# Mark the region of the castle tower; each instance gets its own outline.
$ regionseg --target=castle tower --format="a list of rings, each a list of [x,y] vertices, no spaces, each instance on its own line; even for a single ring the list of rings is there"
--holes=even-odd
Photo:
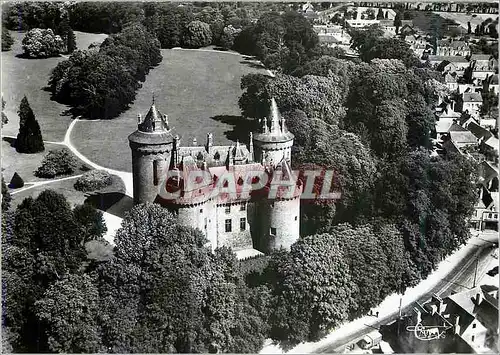
[[[255,161],[261,161],[265,164],[269,164],[275,166],[284,159],[290,163],[291,161],[291,148],[293,144],[294,135],[286,129],[285,121],[282,117],[278,109],[275,99],[273,97],[270,102],[270,117],[271,125],[270,130],[267,124],[267,119],[264,118],[261,132],[255,134],[253,137],[255,148]]]
[[[300,197],[303,191],[302,183],[296,177],[287,161],[284,158],[277,166],[273,168],[273,180],[268,187],[268,198],[256,201],[256,220],[258,220],[257,229],[257,239],[254,239],[254,247],[260,251],[266,254],[272,251],[282,248],[289,250],[292,244],[296,242],[300,236]],[[277,181],[273,181],[276,177]]]
[[[132,152],[133,188],[134,200],[134,204],[149,202],[154,202],[157,196],[168,171],[172,146],[172,137],[170,129],[168,125],[168,119],[167,115],[163,115],[155,108],[154,96],[152,104],[144,119],[138,114],[138,129],[128,137],[130,147]]]

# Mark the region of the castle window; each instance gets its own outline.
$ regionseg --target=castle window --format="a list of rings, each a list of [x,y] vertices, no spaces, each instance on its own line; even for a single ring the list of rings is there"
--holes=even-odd
[[[232,230],[232,223],[231,219],[226,219],[225,222],[225,232],[231,232]]]
[[[216,152],[214,155],[214,159],[216,160],[220,160],[220,156],[219,152]]]
[[[475,329],[476,327],[476,323],[473,323],[472,328]]]
[[[154,186],[157,186],[159,183],[158,164],[158,160],[154,160],[153,163],[153,182]]]
[[[246,203],[244,203],[240,205],[240,211],[246,211]]]
[[[203,213],[203,209],[200,209],[199,212],[202,213]]]
[[[295,221],[297,221],[298,217],[296,215],[295,217]]]
[[[243,185],[244,182],[242,177],[240,176],[237,181],[238,186],[239,185]]]
[[[275,236],[277,232],[276,228],[272,227],[270,229],[270,234]]]
[[[473,334],[471,337],[471,341],[474,342],[475,337]]]
[[[240,218],[240,230],[242,231],[246,230],[246,218]]]
[[[228,204],[225,208],[225,213],[228,214],[231,212],[231,206],[229,205]]]

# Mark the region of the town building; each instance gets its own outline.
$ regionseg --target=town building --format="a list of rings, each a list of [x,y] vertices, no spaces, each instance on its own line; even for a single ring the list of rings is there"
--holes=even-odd
[[[416,303],[412,313],[405,321],[400,343],[402,352],[425,353],[429,352],[440,353],[446,352],[461,353],[483,353],[498,352],[498,287],[490,285],[484,285],[473,287],[462,292],[455,293],[443,299],[434,294],[431,300],[423,305]]]
[[[438,41],[435,54],[442,56],[463,56],[465,57],[470,55],[471,51],[470,47],[466,42],[462,41],[455,41],[451,39],[449,40],[440,40]]]
[[[137,130],[128,137],[132,152],[134,203],[156,202],[167,208],[177,216],[179,223],[201,230],[213,248],[227,246],[247,256],[255,255],[283,247],[288,248],[299,238],[300,200],[303,185],[291,169],[291,149],[295,136],[289,132],[273,98],[271,105],[269,126],[266,118],[262,119],[260,132],[249,133],[249,147],[238,142],[230,146],[215,146],[212,135],[208,132],[205,144],[200,146],[194,139],[191,145],[182,146],[180,137],[173,135],[168,123],[168,116],[160,113],[154,101],[144,119],[139,114]]]
[[[447,72],[452,74],[457,72],[457,75],[462,76],[464,71],[469,67],[469,61],[463,56],[450,56],[432,55],[427,56],[427,61],[429,61],[430,65],[440,69],[437,69],[442,72]]]
[[[479,115],[480,108],[483,102],[481,94],[477,92],[464,92],[461,97],[461,100],[457,104],[460,112],[467,112],[476,119]]]

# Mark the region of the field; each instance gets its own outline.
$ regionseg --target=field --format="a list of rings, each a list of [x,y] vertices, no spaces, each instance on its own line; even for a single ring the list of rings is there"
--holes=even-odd
[[[52,179],[40,178],[34,175],[34,171],[39,167],[44,156],[51,150],[60,149],[64,148],[64,145],[45,143],[45,150],[46,151],[34,154],[27,154],[17,153],[8,140],[3,139],[1,143],[2,153],[2,173],[8,185],[10,181],[16,171],[25,183],[31,182],[48,181],[54,180]],[[73,174],[55,177],[56,179],[68,176],[83,174],[83,170],[81,169],[83,162],[79,160],[78,169]]]
[[[74,185],[77,180],[77,178],[60,181],[55,183],[38,186],[13,194],[12,205],[14,208],[26,198],[30,196],[36,198],[43,190],[51,189],[64,195],[72,206],[86,202],[103,211],[109,210],[109,208],[123,197],[124,188],[123,183],[120,178],[116,176],[112,176],[113,180],[113,184],[98,192],[82,192],[74,189]],[[113,205],[112,209],[116,209],[118,207]],[[129,200],[125,196],[125,200]]]
[[[45,90],[51,71],[64,57],[58,57],[43,59],[27,59],[16,57],[22,53],[22,47],[21,42],[25,34],[11,31],[12,36],[15,42],[11,50],[6,52],[2,52],[2,94],[6,103],[5,112],[9,120],[8,124],[4,125],[2,135],[16,136],[19,128],[19,121],[17,113],[21,99],[26,95],[40,125],[44,140],[51,141],[62,141],[67,128],[71,121],[71,117],[63,114],[69,107],[50,100],[50,92]],[[85,49],[91,42],[102,42],[107,35],[83,33],[76,31],[77,43],[78,48]]]
[[[212,51],[171,49],[162,51],[163,61],[149,73],[143,86],[138,92],[136,99],[128,110],[115,119],[106,121],[80,121],[75,125],[71,137],[72,143],[80,152],[99,165],[123,171],[131,171],[131,154],[127,139],[128,135],[137,129],[137,114],[145,116],[151,104],[153,93],[155,97],[156,106],[163,114],[167,114],[173,133],[181,136],[181,145],[190,145],[196,136],[199,145],[205,143],[207,133],[213,133],[215,145],[230,144],[232,137],[232,125],[227,122],[240,116],[238,100],[241,95],[240,80],[243,75],[254,72],[265,73],[265,70],[256,66],[242,57],[233,53]]]
[[[472,31],[474,31],[475,27],[480,24],[487,19],[490,18],[494,20],[498,18],[498,14],[471,14],[469,15],[465,13],[443,12],[433,12],[439,15],[444,18],[454,21],[462,27],[467,30],[468,24],[466,23],[470,22],[471,24]]]

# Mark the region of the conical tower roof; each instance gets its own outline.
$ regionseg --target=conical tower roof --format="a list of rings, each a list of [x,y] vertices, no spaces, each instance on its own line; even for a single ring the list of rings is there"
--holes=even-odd
[[[285,121],[282,116],[280,112],[276,102],[274,98],[271,98],[270,103],[270,117],[266,120],[267,119],[262,120],[263,124],[261,128],[261,132],[254,134],[254,141],[259,142],[286,142],[292,140],[295,136],[290,132],[288,131],[285,125]],[[271,128],[267,127],[267,121],[270,121]]]
[[[173,139],[168,122],[168,116],[161,113],[156,107],[154,97],[153,98],[152,103],[144,119],[142,119],[141,115],[138,115],[138,127],[136,131],[129,136],[129,141],[141,144],[167,144],[172,143]]]

